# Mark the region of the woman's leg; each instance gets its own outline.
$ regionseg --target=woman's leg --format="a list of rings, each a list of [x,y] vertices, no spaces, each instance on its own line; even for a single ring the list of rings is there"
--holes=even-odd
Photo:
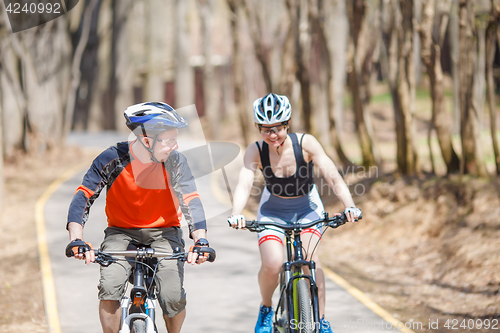
[[[261,258],[261,268],[258,275],[258,279],[262,300],[262,305],[268,307],[272,307],[272,296],[279,282],[279,275],[281,267],[283,263],[283,247],[282,243],[273,239],[262,242],[259,247]]]

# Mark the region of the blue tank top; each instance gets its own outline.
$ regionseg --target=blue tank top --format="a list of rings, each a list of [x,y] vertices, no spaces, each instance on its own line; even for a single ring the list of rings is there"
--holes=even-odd
[[[276,177],[273,172],[270,164],[269,151],[269,145],[263,141],[262,150],[257,141],[256,144],[259,150],[262,168],[261,169],[265,179],[266,187],[271,194],[284,197],[294,197],[308,194],[314,186],[314,181],[313,160],[306,164],[302,150],[302,142],[304,135],[301,137],[300,144],[295,133],[290,133],[289,136],[292,142],[293,149],[296,163],[296,172],[291,177]]]

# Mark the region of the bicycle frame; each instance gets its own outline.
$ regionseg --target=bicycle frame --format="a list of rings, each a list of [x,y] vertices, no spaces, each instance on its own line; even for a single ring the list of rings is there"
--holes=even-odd
[[[146,287],[146,282],[154,283],[151,273],[148,269],[144,270],[143,267],[144,264],[149,264],[151,258],[141,257],[136,257],[135,267],[133,268],[132,273],[133,287],[130,292],[130,297],[124,296],[121,301],[122,319],[120,333],[130,333],[130,327],[132,320],[139,319],[143,319],[146,323],[146,333],[156,333],[155,318],[156,310],[154,301],[156,298],[154,290],[154,285],[150,285],[149,291]]]
[[[299,305],[305,309],[300,313],[306,314],[310,318],[306,318],[306,326],[315,326],[313,327],[305,327],[306,332],[320,332],[321,323],[319,316],[319,305],[318,288],[316,282],[316,264],[313,260],[309,261],[304,258],[301,236],[301,232],[323,222],[326,227],[336,228],[348,222],[345,213],[330,218],[325,211],[323,219],[305,223],[295,223],[289,224],[270,221],[246,221],[246,229],[255,232],[260,232],[271,226],[277,227],[283,230],[285,234],[287,258],[282,267],[282,271],[280,274],[280,282],[282,285],[280,289],[280,296],[278,304],[276,308],[273,326],[274,332],[297,333],[303,328],[300,323],[294,322],[298,317],[297,309],[299,308],[298,302],[295,304],[295,299],[307,300]],[[308,281],[308,294],[304,296],[304,288],[303,284],[299,285],[300,281]],[[310,270],[310,275],[303,274],[302,269],[306,265]],[[281,309],[281,318],[277,317]],[[308,312],[312,311],[312,317]],[[358,219],[362,218],[361,214]]]
[[[177,260],[186,261],[188,253],[182,252],[180,248],[175,248],[173,253],[160,253],[151,248],[145,247],[139,247],[135,250],[115,251],[103,252],[99,250],[95,250],[96,256],[96,262],[104,266],[108,265],[119,260],[112,256],[119,256],[135,258],[131,276],[131,282],[133,286],[130,292],[130,297],[124,296],[120,303],[122,315],[120,333],[130,333],[132,324],[134,320],[139,319],[144,320],[146,327],[146,333],[158,333],[155,324],[156,307],[154,302],[156,298],[154,277],[158,263],[153,263],[153,259],[159,257],[168,260]],[[208,247],[201,247],[199,253],[202,254],[208,254],[208,261],[213,262],[215,259],[215,251]],[[155,266],[153,271],[147,267]]]
[[[294,319],[297,320],[297,315],[294,295],[296,294],[294,289],[296,280],[301,279],[305,279],[309,281],[310,292],[312,303],[315,327],[319,327],[320,323],[319,312],[319,307],[318,288],[316,284],[316,272],[315,274],[316,265],[313,260],[309,261],[304,259],[301,236],[302,229],[285,230],[287,261],[283,264],[282,269],[286,283],[281,290],[280,298],[275,313],[275,329],[284,328],[285,332],[291,331],[293,333],[300,331],[292,325]],[[283,312],[286,318],[277,318],[281,306],[285,307]],[[309,267],[310,271],[310,275],[303,274],[302,269],[303,265]],[[293,238],[293,246],[292,243],[292,236]]]

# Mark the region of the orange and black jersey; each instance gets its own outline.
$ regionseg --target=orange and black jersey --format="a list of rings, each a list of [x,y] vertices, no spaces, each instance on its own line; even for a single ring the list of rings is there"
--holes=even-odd
[[[106,213],[108,221],[108,226],[126,228],[162,228],[179,226],[183,213],[188,224],[190,233],[198,229],[206,229],[206,220],[202,204],[196,189],[195,182],[184,155],[174,150],[164,163],[143,163],[135,157],[131,149],[132,142],[122,142],[105,150],[94,161],[83,179],[82,185],[77,188],[69,209],[68,222],[76,222],[84,225],[88,218],[90,208],[105,186],[107,190],[106,205]]]

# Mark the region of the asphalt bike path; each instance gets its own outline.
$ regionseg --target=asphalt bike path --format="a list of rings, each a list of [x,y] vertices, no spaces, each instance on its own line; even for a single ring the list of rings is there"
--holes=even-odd
[[[220,202],[220,189],[213,189],[218,183],[213,181],[213,175],[209,174],[196,180],[208,219],[208,237],[210,244],[217,252],[216,262],[193,266],[185,265],[185,287],[187,294],[187,316],[181,332],[234,332],[253,333],[260,302],[260,295],[256,276],[260,266],[260,259],[255,232],[229,229],[226,219],[230,211],[230,206]],[[69,240],[65,227],[68,209],[73,195],[90,163],[65,182],[54,192],[45,205],[44,216],[48,249],[57,305],[57,316],[61,333],[101,332],[98,311],[97,288],[99,277],[99,268],[98,264],[85,265],[80,261],[66,258],[64,252]],[[341,287],[327,278],[326,284],[327,292],[326,318],[332,324],[334,332],[376,332],[389,329],[388,318],[383,319]],[[107,225],[104,212],[105,198],[105,190],[92,206],[89,219],[84,230],[84,241],[91,242],[97,249],[105,236],[103,232]],[[119,141],[123,141],[128,138],[122,134],[106,133],[102,134],[73,134],[67,142],[97,148],[101,150]],[[158,314],[156,322],[160,333],[166,332],[162,317]],[[187,235],[187,228],[183,226],[186,249],[193,244]],[[236,177],[234,170],[227,176]],[[278,296],[275,292],[275,303]],[[399,331],[395,328],[390,330]]]

